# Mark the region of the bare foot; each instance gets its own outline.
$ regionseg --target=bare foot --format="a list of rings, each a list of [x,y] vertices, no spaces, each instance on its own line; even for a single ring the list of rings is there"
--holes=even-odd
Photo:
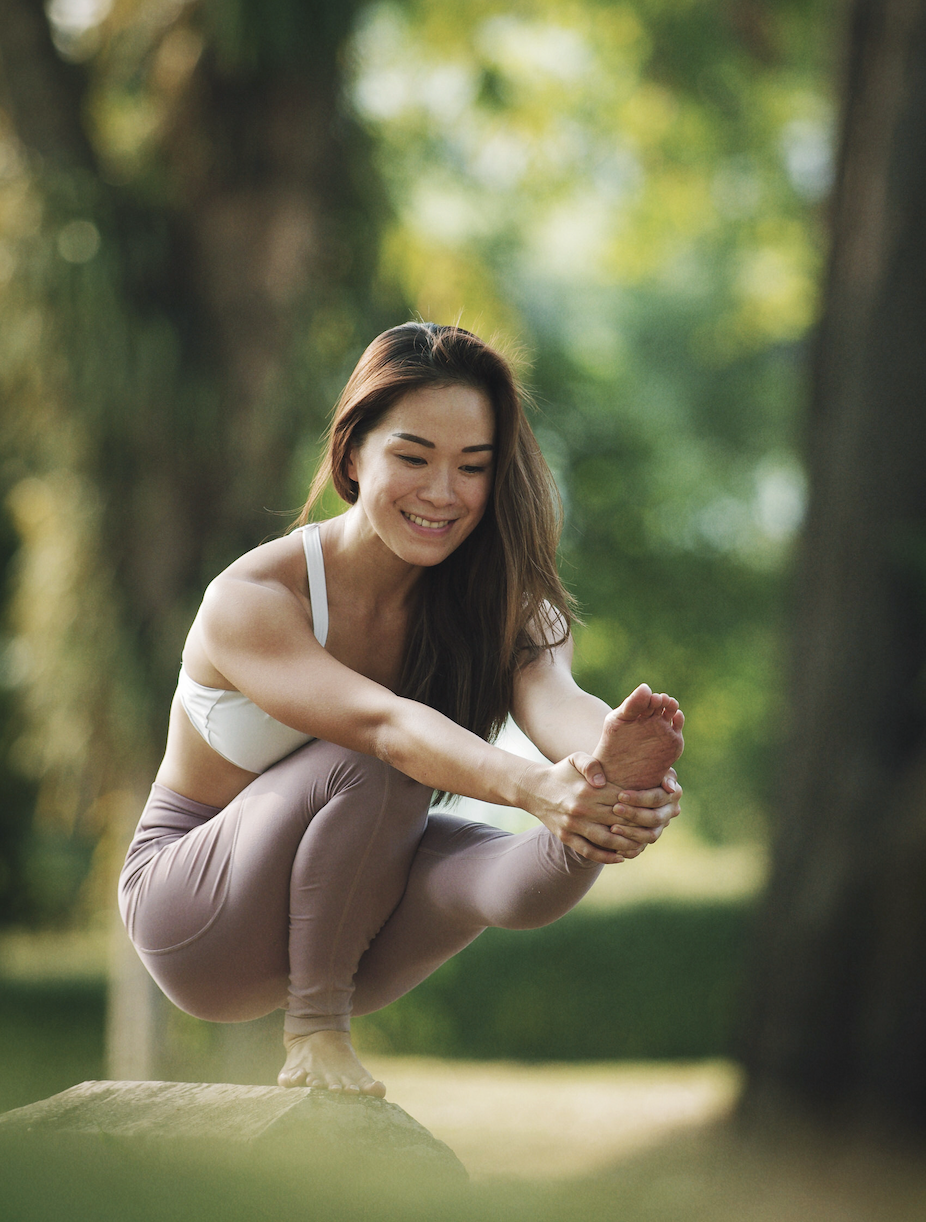
[[[332,1030],[323,1030],[304,1036],[284,1033],[284,1044],[288,1053],[286,1061],[278,1077],[278,1085],[286,1088],[299,1086],[323,1088],[333,1091],[357,1095],[362,1094],[383,1098],[387,1091],[382,1082],[373,1079],[358,1060],[347,1032]]]
[[[684,717],[676,700],[664,694],[655,694],[644,683],[605,717],[601,737],[594,753],[608,780],[630,790],[652,789],[660,786],[670,767],[682,753],[684,746],[682,731]]]

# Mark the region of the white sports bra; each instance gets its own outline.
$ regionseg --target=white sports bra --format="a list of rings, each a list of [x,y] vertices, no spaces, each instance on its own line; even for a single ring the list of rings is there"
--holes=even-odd
[[[203,738],[220,756],[243,769],[259,774],[312,738],[274,719],[241,692],[207,687],[195,682],[181,665],[177,690],[180,701],[191,722]],[[306,561],[314,634],[322,647],[326,644],[328,626],[328,608],[323,556],[317,523],[301,528]]]

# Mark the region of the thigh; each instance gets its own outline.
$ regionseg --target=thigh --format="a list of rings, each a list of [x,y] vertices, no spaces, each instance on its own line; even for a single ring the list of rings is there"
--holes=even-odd
[[[344,775],[346,753],[328,743],[312,742],[266,771],[214,817],[166,845],[138,872],[125,905],[127,929],[140,956],[161,989],[181,1008],[202,1018],[226,1021],[256,1017],[285,1004],[289,973],[289,907],[293,863],[312,818],[350,778]]]
[[[396,791],[397,808],[408,811],[405,832],[414,838],[394,897],[372,925],[377,930],[401,896],[410,861],[425,821],[427,791],[379,761],[317,740],[304,746],[260,776],[219,814],[162,849],[137,876],[127,921],[134,944],[157,984],[180,1008],[204,1018],[227,1021],[254,1017],[285,1004],[293,966],[294,902],[308,909],[299,920],[316,927],[326,902],[350,903],[352,897],[342,875],[353,870],[367,843],[370,819],[380,817],[378,801],[383,788]],[[346,976],[349,983],[357,964],[356,957]]]
[[[403,995],[476,938],[488,926],[516,929],[536,928],[558,919],[585,895],[602,868],[568,849],[543,826],[518,835],[444,814],[431,815],[415,858],[402,902],[362,958],[356,980],[354,1011],[358,1014],[374,1011]]]

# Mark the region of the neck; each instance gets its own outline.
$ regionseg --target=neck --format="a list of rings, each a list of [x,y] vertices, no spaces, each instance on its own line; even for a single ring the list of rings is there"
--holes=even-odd
[[[354,505],[345,513],[327,522],[321,529],[327,567],[334,574],[339,589],[357,603],[405,606],[413,600],[423,572],[420,566],[410,564],[394,554],[373,530],[360,506]]]

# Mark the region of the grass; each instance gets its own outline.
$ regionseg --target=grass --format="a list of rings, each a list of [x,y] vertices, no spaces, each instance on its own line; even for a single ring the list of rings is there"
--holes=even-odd
[[[11,1222],[52,1222],[64,1214],[72,1222],[221,1222],[256,1222],[288,1216],[332,1222],[501,1222],[845,1222],[921,1222],[926,1214],[926,1174],[921,1151],[890,1151],[798,1131],[779,1139],[744,1135],[723,1120],[738,1091],[738,1073],[729,1062],[521,1064],[371,1056],[371,1067],[387,1080],[392,1098],[454,1148],[472,1173],[467,1190],[426,1182],[314,1166],[308,1152],[279,1150],[261,1160],[231,1149],[152,1146],[107,1137],[45,1140],[13,1135],[0,1136],[0,1213]],[[80,1081],[103,1076],[103,987],[86,968],[73,979],[52,971],[36,982],[10,976],[0,984],[0,1107],[4,1110],[54,1093]]]
[[[208,1143],[152,1143],[90,1135],[50,1139],[0,1134],[0,1194],[4,1216],[16,1222],[52,1222],[64,1214],[70,1222],[214,1222],[256,1222],[290,1216],[321,1222],[509,1222],[875,1222],[923,1222],[926,1180],[921,1158],[849,1144],[840,1145],[800,1132],[781,1142],[745,1138],[727,1126],[713,1124],[675,1133],[647,1151],[615,1159],[594,1173],[552,1179],[491,1178],[462,1187],[378,1169],[372,1177],[361,1163],[320,1166],[310,1152],[278,1146],[261,1155]]]

